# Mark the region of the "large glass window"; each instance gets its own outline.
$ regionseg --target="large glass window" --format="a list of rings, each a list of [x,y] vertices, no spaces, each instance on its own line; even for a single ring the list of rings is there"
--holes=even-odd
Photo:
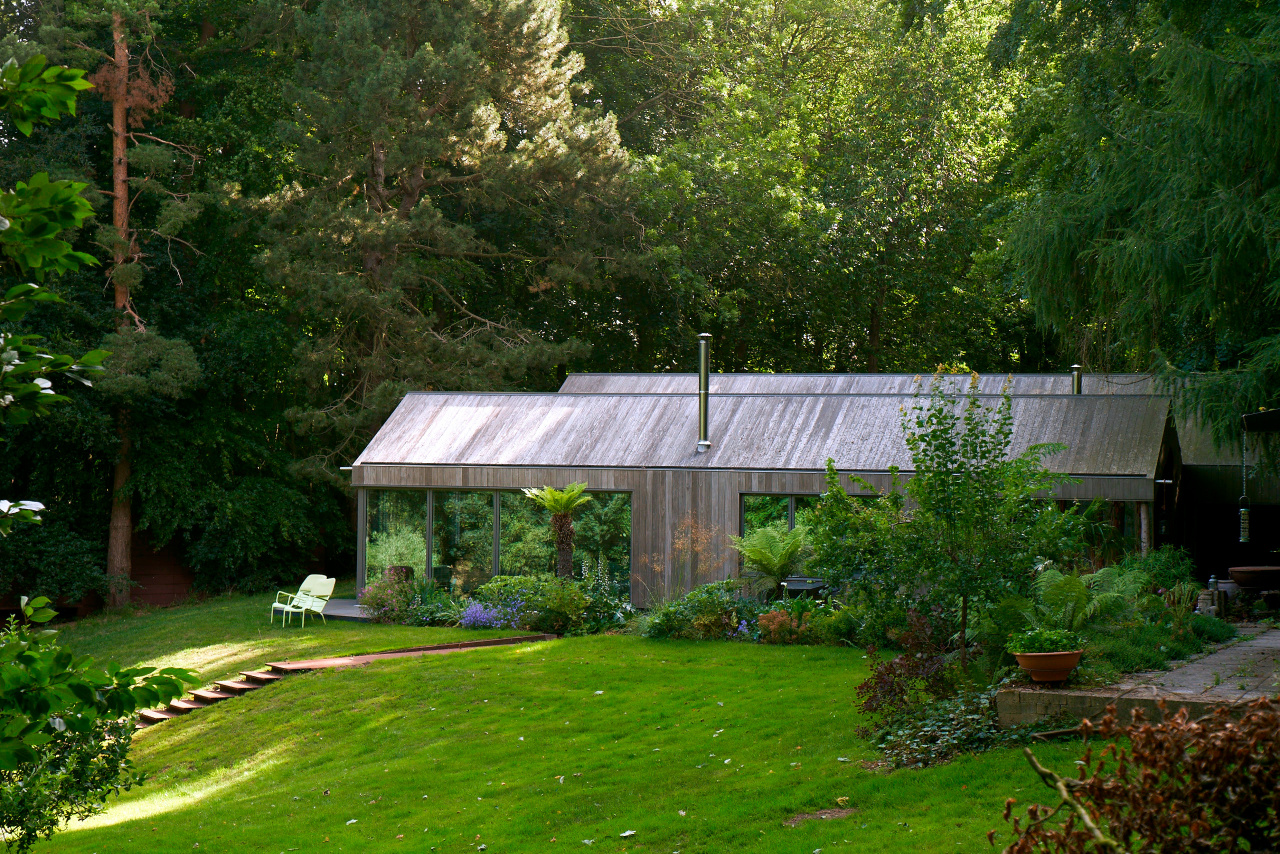
[[[367,507],[366,582],[377,580],[390,567],[402,567],[401,571],[418,579],[425,577],[427,554],[426,532],[427,520],[427,493],[423,491],[401,490],[370,490]]]
[[[584,567],[590,566],[595,574],[606,570],[620,596],[628,597],[630,592],[631,538],[631,493],[598,493],[592,493],[593,501],[581,507],[575,523],[574,561],[576,575],[581,573]]]
[[[501,497],[500,573],[507,575],[518,575],[554,572],[556,563],[556,550],[554,537],[550,524],[550,514],[520,492],[502,492]]]
[[[397,567],[417,579],[433,578],[439,587],[458,593],[470,592],[497,573],[513,575],[556,572],[557,552],[549,513],[518,491],[370,490],[367,497],[366,583],[379,579],[388,568]],[[621,594],[630,592],[631,494],[592,492],[592,499],[575,513],[574,574],[580,578],[585,566],[596,572],[606,571]],[[495,508],[498,512],[498,538],[494,537]]]
[[[782,523],[789,528],[806,524],[821,496],[817,495],[758,495],[744,494],[742,498],[742,532],[744,536],[752,530],[777,523]]]
[[[494,565],[494,502],[498,493],[490,491],[438,491],[433,491],[433,517],[432,540],[433,574],[438,584],[455,592],[469,592],[482,584],[492,576]]]

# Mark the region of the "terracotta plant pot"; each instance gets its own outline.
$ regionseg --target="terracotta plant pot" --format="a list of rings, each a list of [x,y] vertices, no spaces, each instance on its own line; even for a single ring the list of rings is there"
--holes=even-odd
[[[1083,650],[1042,653],[1015,653],[1015,657],[1020,667],[1030,675],[1034,682],[1056,682],[1065,680],[1079,663]]]

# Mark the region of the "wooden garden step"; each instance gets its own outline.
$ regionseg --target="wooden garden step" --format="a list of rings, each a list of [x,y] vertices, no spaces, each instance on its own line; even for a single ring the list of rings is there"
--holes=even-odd
[[[214,683],[220,690],[238,695],[242,695],[250,691],[259,689],[264,686],[258,683],[240,680],[219,680]]]
[[[258,683],[262,685],[270,684],[280,680],[283,676],[263,671],[241,671],[240,675],[245,680]]]
[[[192,696],[207,703],[213,703],[232,698],[239,695],[213,690],[199,689],[191,692]]]
[[[379,661],[417,656],[458,652],[490,647],[522,644],[558,639],[556,635],[540,634],[447,643],[393,650],[377,653],[295,661],[267,662],[272,673],[285,675],[322,669],[358,666]]]
[[[176,712],[171,712],[166,710],[150,709],[144,709],[139,712],[140,722],[145,722],[148,724],[154,724],[177,716]]]
[[[172,711],[178,714],[184,714],[205,707],[205,703],[199,702],[194,700],[182,698],[171,701],[168,706],[168,710]]]

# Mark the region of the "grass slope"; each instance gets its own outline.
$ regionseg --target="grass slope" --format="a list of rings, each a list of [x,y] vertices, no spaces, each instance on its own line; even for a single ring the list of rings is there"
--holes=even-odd
[[[65,626],[58,626],[62,640],[77,652],[91,654],[100,662],[115,661],[123,665],[173,666],[192,668],[206,682],[233,677],[240,671],[260,667],[269,660],[299,659],[370,652],[479,638],[527,634],[519,632],[376,625],[337,620],[308,620],[305,630],[296,614],[290,626],[282,626],[279,616],[269,625],[270,606],[276,597],[265,595],[226,595],[174,607],[94,616]]]
[[[252,694],[140,732],[134,758],[153,779],[116,801],[109,812],[40,846],[42,852],[186,851],[475,852],[482,843],[491,852],[589,851],[681,852],[990,851],[983,834],[998,826],[1005,797],[1046,797],[1018,752],[1006,749],[923,771],[873,772],[859,765],[875,753],[855,736],[850,690],[868,674],[862,654],[854,650],[654,641],[631,637],[591,637],[386,662],[360,668],[295,676]],[[850,817],[783,826],[794,815],[835,807],[842,796],[858,811]],[[1037,754],[1056,768],[1068,767],[1079,748],[1042,745]]]

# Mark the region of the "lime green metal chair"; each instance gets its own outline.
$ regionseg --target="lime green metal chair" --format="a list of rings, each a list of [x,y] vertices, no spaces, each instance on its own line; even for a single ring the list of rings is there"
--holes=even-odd
[[[323,622],[327,623],[324,617],[324,609],[334,589],[336,579],[318,575],[309,575],[302,583],[297,593],[293,595],[283,591],[278,592],[276,599],[272,606],[270,622],[274,622],[274,614],[278,611],[282,612],[282,623],[291,622],[292,614],[297,613],[301,615],[302,627],[305,628],[305,618],[308,611],[320,616]]]

